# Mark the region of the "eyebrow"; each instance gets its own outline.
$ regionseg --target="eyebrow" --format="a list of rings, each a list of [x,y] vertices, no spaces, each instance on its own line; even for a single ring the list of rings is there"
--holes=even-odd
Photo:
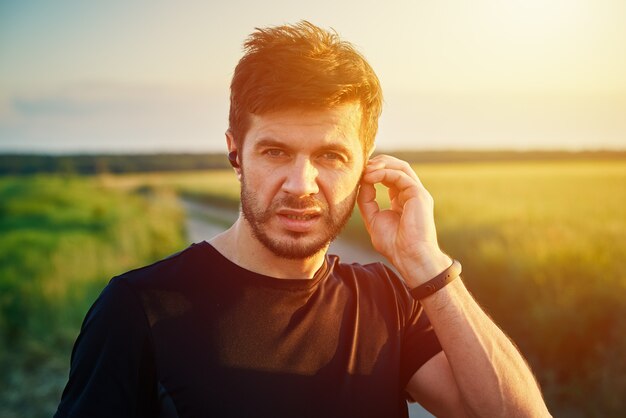
[[[292,148],[287,143],[271,138],[265,138],[260,140],[253,146],[256,148],[272,147],[276,147],[290,149]]]

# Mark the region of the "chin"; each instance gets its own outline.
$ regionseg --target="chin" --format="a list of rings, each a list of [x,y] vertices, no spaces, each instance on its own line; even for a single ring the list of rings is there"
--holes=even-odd
[[[317,255],[321,252],[325,252],[332,239],[326,238],[309,238],[305,236],[306,234],[295,232],[290,232],[288,238],[284,239],[275,239],[271,238],[266,234],[257,235],[256,238],[269,250],[275,255],[282,258],[294,260],[299,259],[308,259]]]

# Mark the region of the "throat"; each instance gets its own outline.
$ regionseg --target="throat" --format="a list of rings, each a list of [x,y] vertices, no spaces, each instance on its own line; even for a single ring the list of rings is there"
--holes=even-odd
[[[253,232],[247,222],[240,216],[233,226],[221,234],[210,240],[210,244],[216,248],[222,255],[232,262],[245,269],[263,275],[280,279],[311,279],[323,265],[327,247],[326,247],[309,257],[301,258],[289,258],[278,256],[254,236]]]

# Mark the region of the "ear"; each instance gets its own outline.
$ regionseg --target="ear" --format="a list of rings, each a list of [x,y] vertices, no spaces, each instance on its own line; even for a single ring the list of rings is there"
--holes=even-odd
[[[227,148],[228,148],[228,152],[237,151],[237,149],[232,132],[229,128],[225,133]]]
[[[240,165],[241,157],[235,141],[231,130],[229,128],[225,133],[226,141],[227,145],[228,153],[235,152],[237,153],[237,157],[239,161],[239,166],[234,168],[235,171],[237,175],[238,180],[241,181],[241,175],[242,177]]]
[[[368,153],[366,160],[369,160],[372,156],[376,148],[376,144],[374,142],[371,147]]]
[[[370,159],[371,159],[376,147],[375,144],[372,144],[371,148],[366,152],[368,153],[364,153],[364,158],[362,172],[362,176],[368,164]]]

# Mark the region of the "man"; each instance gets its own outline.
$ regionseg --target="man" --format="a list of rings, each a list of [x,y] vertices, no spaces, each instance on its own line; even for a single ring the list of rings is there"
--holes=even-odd
[[[150,416],[217,417],[407,417],[406,398],[418,401],[437,416],[536,417],[549,415],[532,374],[514,346],[477,305],[458,278],[460,267],[438,247],[431,197],[407,163],[384,154],[370,159],[382,101],[378,78],[362,56],[335,35],[304,21],[298,24],[256,30],[248,40],[231,84],[230,126],[226,134],[229,156],[241,184],[241,215],[231,228],[208,242],[196,244],[170,258],[112,279],[90,310],[73,351],[70,377],[56,417],[145,417]],[[374,247],[400,272],[400,278],[382,264],[346,265],[325,251],[347,221],[357,200]],[[391,209],[381,211],[376,201],[375,183],[389,187]]]

